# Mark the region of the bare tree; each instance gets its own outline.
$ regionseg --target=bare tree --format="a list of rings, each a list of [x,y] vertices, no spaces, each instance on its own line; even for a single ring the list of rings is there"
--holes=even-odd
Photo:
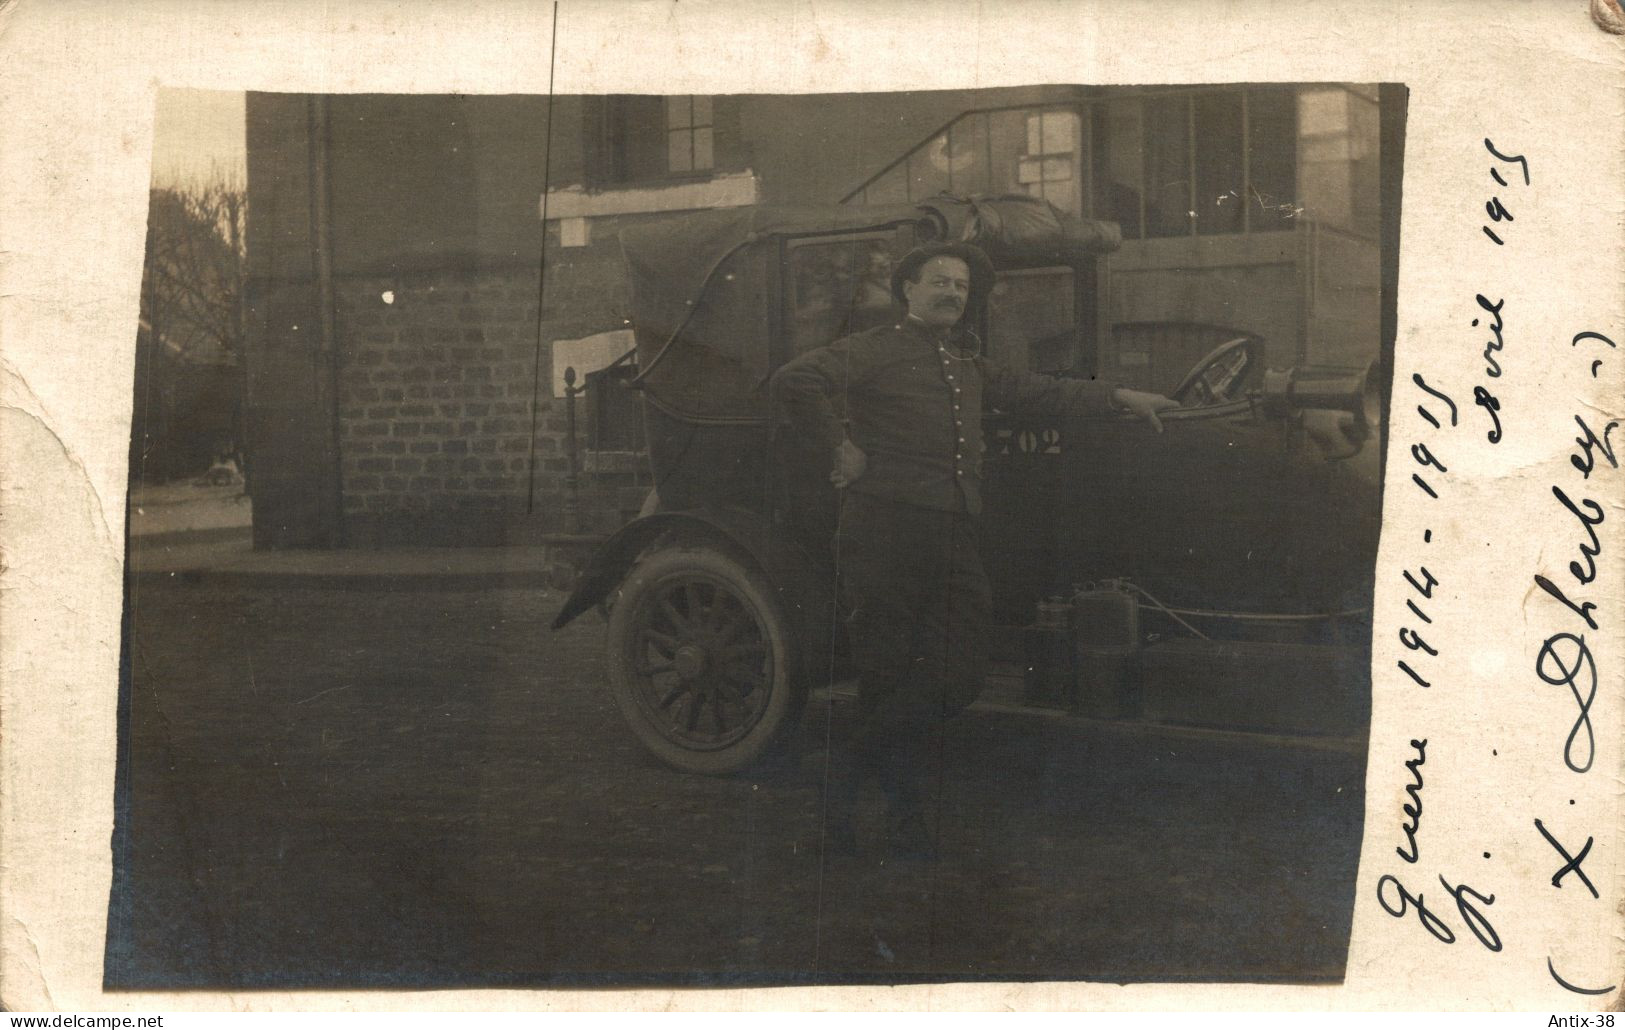
[[[142,331],[137,351],[136,413],[132,428],[132,475],[163,478],[200,473],[211,459],[244,448],[243,401],[243,288],[246,270],[245,249],[246,192],[237,180],[222,178],[188,186],[151,190],[141,298]]]
[[[201,185],[174,189],[156,189],[151,192],[142,299],[143,315],[155,334],[181,355],[197,360],[236,360],[240,357],[243,325],[241,301],[245,270],[244,237],[247,197],[240,183],[220,179]]]

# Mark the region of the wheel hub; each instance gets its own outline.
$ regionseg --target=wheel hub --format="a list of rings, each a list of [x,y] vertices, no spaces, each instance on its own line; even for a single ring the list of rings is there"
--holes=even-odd
[[[705,649],[697,645],[687,644],[678,648],[674,656],[674,663],[677,674],[685,681],[695,680],[703,674],[708,664],[708,657]]]

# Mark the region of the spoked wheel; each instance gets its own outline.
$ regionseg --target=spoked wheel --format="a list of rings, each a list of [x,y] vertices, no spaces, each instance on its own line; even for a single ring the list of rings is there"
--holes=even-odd
[[[707,548],[669,548],[642,559],[622,585],[609,618],[610,675],[617,704],[637,737],[656,757],[680,770],[710,774],[734,773],[761,757],[787,726],[795,709],[788,657],[789,639],[782,615],[763,577],[727,553]]]

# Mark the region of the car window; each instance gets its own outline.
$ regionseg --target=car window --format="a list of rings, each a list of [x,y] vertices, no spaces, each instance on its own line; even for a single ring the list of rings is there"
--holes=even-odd
[[[1073,269],[1062,267],[1004,272],[999,275],[989,303],[989,352],[1012,367],[1030,371],[1052,373],[1069,371],[1074,367],[1077,336],[1075,302],[1075,280]]]
[[[810,241],[794,244],[789,252],[786,288],[786,323],[796,355],[831,342],[835,339],[894,321],[899,313],[890,295],[890,277],[904,242],[897,233],[824,241]]]

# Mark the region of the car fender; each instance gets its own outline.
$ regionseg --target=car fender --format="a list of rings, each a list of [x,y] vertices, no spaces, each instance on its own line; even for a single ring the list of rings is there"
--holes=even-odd
[[[610,597],[643,553],[664,536],[678,535],[696,543],[708,542],[740,551],[761,568],[773,584],[776,597],[803,646],[795,650],[809,656],[829,653],[828,643],[833,623],[834,570],[817,561],[761,515],[737,509],[697,509],[657,513],[634,520],[618,531],[594,552],[578,583],[551,624],[556,631]]]

